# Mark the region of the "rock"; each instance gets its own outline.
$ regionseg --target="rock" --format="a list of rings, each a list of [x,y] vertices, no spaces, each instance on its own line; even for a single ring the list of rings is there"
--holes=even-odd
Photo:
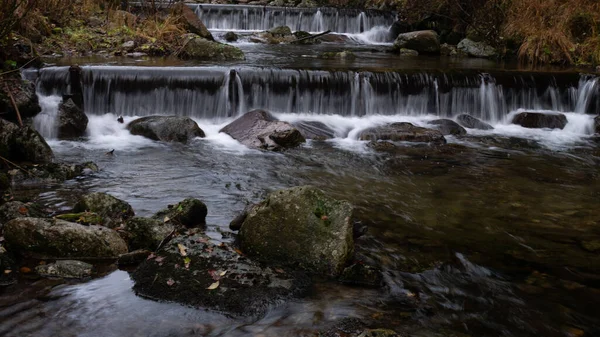
[[[398,333],[393,330],[387,329],[367,329],[357,336],[360,337],[402,337],[402,335]]]
[[[61,214],[54,217],[58,219],[67,221],[74,222],[85,225],[95,225],[104,226],[104,219],[99,215],[95,213],[91,212],[81,212],[79,213],[71,213]]]
[[[411,31],[411,25],[405,20],[396,20],[390,27],[388,31],[389,40],[395,40],[398,36],[399,34],[406,33]]]
[[[401,122],[370,128],[363,131],[359,134],[359,140],[366,140],[376,141],[380,140],[416,142],[423,142],[437,144],[445,144],[446,140],[441,132],[437,130],[429,129],[415,126],[411,123]]]
[[[240,230],[240,229],[248,214],[252,209],[252,208],[256,206],[255,204],[249,204],[251,205],[247,205],[243,211],[230,222],[229,227],[231,230],[236,231]]]
[[[308,39],[303,40],[299,41],[298,40],[312,36],[313,35],[308,32],[304,31],[297,31],[293,33],[294,38],[295,37],[296,41],[292,41],[292,42],[303,45],[310,45],[317,44],[321,43],[320,37]]]
[[[512,123],[520,125],[526,128],[545,128],[556,129],[554,128],[562,129],[567,125],[567,119],[565,115],[561,113],[550,113],[534,112],[524,111],[516,114],[513,118]]]
[[[202,201],[192,198],[187,198],[175,205],[169,205],[167,209],[162,210],[156,213],[152,218],[164,222],[169,222],[177,226],[183,226],[187,228],[204,227],[206,223],[205,219],[207,215],[207,207]]]
[[[402,47],[399,51],[399,54],[402,56],[418,56],[419,54],[419,52],[415,50],[403,48]]]
[[[85,134],[88,122],[88,118],[81,108],[74,103],[70,98],[61,103],[58,108],[59,109],[58,116],[59,114],[58,123],[58,137],[62,139],[69,139],[81,137]]]
[[[360,263],[356,263],[344,269],[340,277],[339,276],[339,281],[343,283],[352,285],[370,287],[381,287],[383,284],[383,276],[380,270],[374,267]]]
[[[144,261],[150,256],[152,252],[148,250],[141,249],[137,250],[123,254],[119,255],[117,263],[120,267],[127,266],[131,266],[138,265]]]
[[[140,135],[150,139],[158,141],[187,143],[190,140],[196,137],[205,137],[205,133],[199,127],[195,121],[187,117],[175,116],[149,116],[137,119],[131,122],[127,125],[127,129],[134,135]]]
[[[16,283],[17,270],[17,266],[14,260],[5,250],[1,245],[0,248],[0,286],[7,286]]]
[[[38,114],[41,110],[35,89],[35,85],[32,81],[23,80],[19,78],[9,79],[6,82],[16,104],[22,119],[31,118]],[[17,123],[18,121],[17,115],[9,95],[5,92],[6,88],[3,84],[0,88],[0,114],[3,118],[12,122]]]
[[[97,192],[85,195],[80,198],[73,209],[73,213],[86,212],[94,212],[102,218],[103,225],[109,228],[115,228],[120,226],[128,219],[134,216],[134,212],[131,206],[126,202],[105,193]]]
[[[425,30],[421,31],[415,31],[407,33],[399,34],[394,42],[394,49],[398,51],[403,48],[415,50],[420,53],[425,54],[439,54],[440,50],[440,42],[438,34],[432,30]]]
[[[216,245],[210,242],[210,238],[202,234],[176,236],[159,251],[141,263],[131,276],[135,283],[133,289],[140,296],[156,300],[171,301],[240,316],[262,316],[269,306],[278,304],[292,297],[303,295],[309,284],[308,278],[300,273],[294,273],[282,268],[275,269],[264,268],[240,254],[226,244]]]
[[[318,121],[299,121],[292,124],[302,135],[306,139],[310,139],[321,140],[330,139],[335,137],[335,132],[333,130],[323,123]]]
[[[318,38],[319,41],[332,43],[345,44],[349,42],[350,42],[350,38],[346,35],[341,34],[337,34],[329,33],[331,34],[324,35]]]
[[[297,146],[306,141],[299,131],[287,122],[279,121],[269,113],[263,110],[253,110],[240,117],[220,130],[245,145],[251,148],[262,149],[276,151]]]
[[[441,55],[448,56],[458,57],[467,56],[467,54],[463,51],[458,49],[456,46],[445,43],[441,45],[440,52]]]
[[[319,58],[328,59],[335,59],[352,60],[356,58],[355,54],[350,51],[344,51],[340,52],[326,52],[319,54]]]
[[[494,129],[492,126],[474,117],[467,114],[461,114],[456,117],[457,122],[464,127],[468,128],[486,130],[490,130]]]
[[[91,276],[93,267],[92,265],[81,261],[73,260],[59,260],[54,263],[47,264],[43,265],[39,265],[35,267],[35,271],[42,277],[54,277],[72,279],[81,279],[86,278]]]
[[[24,185],[26,184],[30,186],[41,185],[46,185],[52,183],[60,182],[98,171],[97,165],[92,162],[87,162],[82,164],[65,164],[59,163],[41,164],[27,167],[27,172],[18,170],[8,172],[12,185]]]
[[[306,8],[314,8],[319,7],[319,5],[316,1],[312,0],[302,0],[297,6],[297,7]]]
[[[39,164],[50,163],[53,157],[52,151],[42,136],[34,129],[28,126],[20,127],[15,124],[0,118],[0,156],[17,163],[28,162]]]
[[[286,26],[279,26],[270,29],[266,31],[275,37],[279,37],[288,36],[292,35],[292,31],[291,31],[290,27]]]
[[[238,35],[236,33],[229,31],[231,32],[227,32],[224,36],[224,39],[228,42],[234,42],[238,40]]]
[[[268,263],[277,263],[297,266],[312,273],[321,274],[335,277],[341,273],[346,263],[352,256],[354,248],[352,216],[353,208],[349,203],[333,199],[327,196],[320,190],[311,186],[302,186],[273,192],[262,202],[251,209],[241,227],[239,234],[240,248],[246,253]]]
[[[274,35],[268,32],[257,32],[250,36],[249,41],[256,43],[271,44],[290,43],[296,40],[295,36],[290,34],[286,35],[278,34]]]
[[[188,33],[188,39],[179,56],[184,59],[205,60],[244,60],[245,58],[243,52],[239,48],[230,45],[208,40],[192,34],[191,37]]]
[[[121,47],[122,48],[128,51],[130,51],[134,49],[135,47],[135,41],[131,40],[122,44]]]
[[[56,219],[28,218],[18,218],[7,222],[3,228],[6,244],[14,252],[22,255],[45,259],[50,258],[99,259],[115,259],[121,254],[127,252],[127,246],[118,233],[105,227],[92,225],[88,226]]]
[[[319,337],[326,337],[357,336],[365,330],[366,324],[362,321],[357,318],[350,317],[346,317],[332,324],[328,327],[319,331],[318,334]]]
[[[492,47],[482,42],[476,42],[469,39],[465,38],[457,44],[457,49],[472,57],[486,58],[490,58],[496,56],[496,50]]]
[[[156,250],[161,242],[176,228],[168,220],[167,222],[154,219],[139,217],[133,217],[127,221],[124,228],[126,239],[130,251],[134,250],[145,249],[152,251]]]
[[[213,36],[203,23],[190,7],[188,7],[183,1],[176,4],[172,7],[172,14],[179,17],[181,22],[186,28],[189,32],[197,35],[200,37],[210,41],[214,41]]]
[[[600,134],[600,115],[594,118],[594,129],[595,133]]]
[[[449,135],[460,136],[468,134],[465,129],[454,121],[447,119],[439,119],[437,120],[433,120],[428,122],[428,124],[432,125],[444,135]]]
[[[32,203],[25,203],[18,201],[13,201],[0,205],[0,230],[3,224],[13,219],[27,217],[42,217],[43,215],[38,206]]]

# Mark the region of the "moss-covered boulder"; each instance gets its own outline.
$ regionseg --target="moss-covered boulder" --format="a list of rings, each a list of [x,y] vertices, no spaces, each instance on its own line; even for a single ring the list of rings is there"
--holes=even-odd
[[[70,258],[82,260],[93,259],[115,259],[121,254],[127,252],[127,245],[117,232],[102,226],[88,226],[56,219],[30,218],[17,218],[6,223],[3,228],[6,243],[12,253],[38,258]]]
[[[331,276],[336,276],[341,273],[348,260],[352,257],[354,249],[352,216],[353,208],[349,203],[328,197],[323,191],[311,186],[302,186],[273,192],[262,202],[250,210],[240,229],[239,236],[242,251],[267,263],[275,263],[293,265],[313,273]]]
[[[279,121],[267,111],[257,109],[249,112],[240,117],[220,130],[220,132],[224,132],[241,143],[251,148],[278,151],[288,148],[295,147],[306,141],[299,131],[290,124],[286,122]]]
[[[0,119],[0,156],[8,159],[14,162],[29,162],[38,164],[49,163],[53,160],[53,152],[44,139],[36,130],[28,126],[19,127],[19,126],[6,120]]]
[[[128,219],[134,216],[134,212],[131,206],[126,202],[105,193],[99,192],[98,192],[85,195],[80,198],[73,209],[73,213],[87,212],[91,212],[95,213],[102,218],[102,224],[107,227],[114,228],[121,226]]]
[[[234,46],[213,41],[208,40],[193,34],[186,35],[187,41],[178,57],[185,59],[204,60],[243,60],[246,58],[241,50]]]
[[[395,141],[418,142],[422,142],[436,144],[445,144],[446,141],[443,135],[440,131],[416,126],[410,123],[400,122],[375,127],[364,130],[359,135],[359,140],[380,141]]]
[[[186,5],[183,1],[176,3],[172,8],[171,11],[174,16],[178,18],[179,22],[183,24],[190,33],[194,33],[203,38],[214,42],[213,36],[204,24],[191,8]]]
[[[132,275],[135,284],[133,289],[140,296],[156,300],[170,301],[240,316],[260,316],[270,307],[281,303],[289,298],[303,294],[309,284],[308,278],[301,273],[292,272],[284,268],[266,268],[242,255],[226,244],[216,245],[210,242],[210,238],[202,234],[193,234],[176,236],[159,251],[149,257],[141,263]]]
[[[90,264],[85,262],[74,260],[58,260],[57,262],[36,266],[35,270],[37,274],[43,277],[74,279],[82,279],[90,277],[92,274],[93,266]]]
[[[457,48],[460,51],[472,57],[485,58],[491,58],[497,55],[496,49],[491,46],[483,42],[479,42],[473,41],[467,38],[465,38],[458,43]]]
[[[432,30],[424,30],[422,31],[416,31],[400,34],[399,34],[394,42],[393,48],[397,51],[404,49],[409,49],[414,50],[421,54],[440,54],[440,40],[438,34]]]
[[[168,206],[167,208],[156,213],[152,218],[160,221],[167,222],[177,226],[183,226],[188,228],[199,227],[204,227],[206,223],[206,218],[208,211],[206,205],[200,200],[192,198],[187,198],[177,204]]]
[[[126,240],[128,243],[130,251],[142,249],[146,249],[152,251],[156,250],[161,242],[176,228],[168,221],[166,222],[148,218],[138,217],[133,217],[126,222],[124,229]]]
[[[292,35],[292,31],[291,31],[290,27],[286,26],[277,26],[266,31],[269,33],[273,35],[274,36],[287,36]]]
[[[190,118],[179,116],[149,116],[134,120],[127,125],[127,129],[134,135],[139,135],[156,141],[175,142],[185,143],[197,137],[205,137],[205,133],[200,128],[197,123]]]

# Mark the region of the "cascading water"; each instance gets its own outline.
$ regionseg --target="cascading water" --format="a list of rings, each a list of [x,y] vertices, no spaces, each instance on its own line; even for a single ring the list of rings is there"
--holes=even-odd
[[[382,12],[371,10],[364,11],[351,9],[281,7],[243,5],[222,5],[200,4],[189,6],[195,7],[195,12],[207,27],[211,30],[224,30],[251,31],[266,30],[278,26],[288,26],[294,31],[319,31],[330,30],[337,33],[350,33],[355,34],[370,30],[376,27],[390,27],[396,18],[392,12]]]

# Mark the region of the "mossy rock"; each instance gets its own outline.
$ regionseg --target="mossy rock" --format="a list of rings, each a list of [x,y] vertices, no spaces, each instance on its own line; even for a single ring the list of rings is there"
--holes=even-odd
[[[176,228],[168,221],[166,222],[150,218],[134,217],[127,221],[124,228],[126,239],[128,243],[130,251],[144,249],[152,251],[156,250],[161,242]]]
[[[97,214],[102,220],[103,225],[110,228],[115,228],[120,226],[128,219],[135,215],[131,206],[126,202],[105,193],[96,192],[98,193],[92,193],[82,196],[73,209],[73,213],[92,212]]]
[[[103,225],[104,223],[103,218],[97,214],[92,212],[82,212],[78,213],[70,213],[58,215],[55,218],[62,220],[79,223],[85,225]]]
[[[267,263],[276,263],[297,266],[309,272],[335,277],[341,273],[348,260],[352,257],[354,249],[352,216],[353,208],[349,203],[333,199],[317,188],[310,186],[302,186],[273,192],[261,203],[250,210],[241,227],[239,235],[242,251]]]
[[[188,34],[188,40],[179,55],[180,57],[185,59],[206,60],[244,60],[245,58],[244,53],[238,48],[234,46],[208,40],[193,34]]]
[[[183,226],[188,228],[199,227],[204,227],[206,224],[206,216],[208,211],[206,205],[200,200],[192,198],[187,198],[175,205],[170,205],[166,208],[156,213],[152,218],[159,221],[171,223],[178,226]]]

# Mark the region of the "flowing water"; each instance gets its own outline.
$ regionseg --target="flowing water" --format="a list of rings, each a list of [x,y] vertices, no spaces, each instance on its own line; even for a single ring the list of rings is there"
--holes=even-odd
[[[139,216],[147,216],[188,196],[202,199],[209,208],[207,233],[216,241],[232,241],[228,223],[249,203],[260,201],[271,190],[311,183],[338,198],[349,200],[358,208],[357,217],[370,229],[357,242],[357,259],[383,267],[385,288],[378,290],[351,287],[329,282],[317,282],[308,296],[271,309],[265,316],[241,319],[170,303],[158,303],[134,296],[127,271],[105,271],[104,276],[83,283],[23,282],[0,293],[0,336],[310,336],[340,319],[353,317],[412,336],[599,336],[600,322],[595,308],[600,301],[600,211],[600,154],[598,138],[593,135],[593,119],[600,109],[600,79],[576,72],[526,71],[478,60],[430,59],[407,60],[372,51],[363,45],[343,46],[356,49],[359,59],[350,62],[318,60],[305,55],[319,51],[340,49],[338,44],[305,48],[240,44],[248,60],[236,63],[162,63],[158,60],[76,61],[83,66],[85,111],[90,120],[85,140],[57,141],[54,123],[61,94],[69,90],[67,68],[60,65],[22,74],[36,81],[43,111],[34,122],[62,162],[95,161],[101,172],[59,184],[19,192],[58,212],[68,210],[82,192],[103,191],[129,202]],[[320,121],[335,130],[335,138],[324,142],[313,141],[279,154],[248,149],[218,130],[241,114],[253,108],[265,108],[284,121]],[[469,130],[467,137],[447,137],[448,144],[439,148],[420,144],[405,145],[390,153],[377,153],[356,139],[361,129],[402,120],[426,127],[431,119],[452,117],[467,112],[495,126],[493,131]],[[295,29],[311,30],[310,25],[333,11],[201,5],[197,8],[210,29],[264,29],[261,19],[238,18],[281,18],[299,24]],[[187,115],[197,121],[208,136],[185,145],[160,143],[129,134],[124,125],[135,118],[155,114]],[[513,114],[524,109],[565,113],[568,123],[564,130],[528,129],[509,123]],[[339,12],[336,28],[343,34],[368,30],[386,16],[357,12]],[[217,15],[232,17],[218,27]],[[115,122],[119,114],[125,117],[125,124]],[[115,148],[115,156],[104,154]]]

